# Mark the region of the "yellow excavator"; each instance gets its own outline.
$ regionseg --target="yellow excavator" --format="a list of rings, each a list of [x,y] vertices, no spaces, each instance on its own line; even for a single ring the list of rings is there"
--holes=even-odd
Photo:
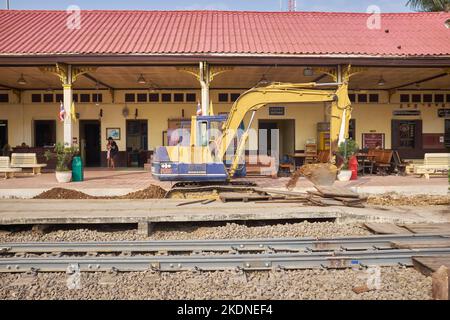
[[[348,137],[348,129],[351,116],[352,108],[348,93],[348,82],[338,83],[271,83],[266,86],[253,88],[242,94],[233,105],[228,115],[215,116],[213,115],[192,117],[190,131],[180,137],[182,141],[177,146],[165,146],[156,148],[153,156],[152,167],[152,174],[158,179],[164,181],[178,181],[183,182],[177,186],[207,185],[220,183],[231,184],[230,179],[234,177],[239,168],[245,148],[251,126],[257,111],[266,105],[279,104],[324,102],[331,102],[331,118],[330,122],[331,148],[330,152],[336,151],[338,145]],[[251,115],[245,130],[242,130],[242,124],[247,114]],[[231,149],[231,159],[225,159],[229,155]],[[189,133],[191,137],[186,137]]]

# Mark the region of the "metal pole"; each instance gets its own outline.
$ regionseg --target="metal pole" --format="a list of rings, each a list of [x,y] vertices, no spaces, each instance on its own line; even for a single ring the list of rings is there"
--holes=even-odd
[[[6,0],[6,9],[9,10],[10,8],[10,1],[8,0]]]

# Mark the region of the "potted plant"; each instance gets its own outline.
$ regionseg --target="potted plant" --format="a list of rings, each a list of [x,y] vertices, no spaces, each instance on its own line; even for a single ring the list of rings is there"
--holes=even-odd
[[[343,164],[342,165],[341,169],[337,177],[339,181],[347,181],[351,180],[352,172],[349,168],[349,163],[351,158],[354,157],[357,152],[358,152],[359,148],[355,141],[351,139],[347,139],[339,145],[339,148],[337,154],[341,159]]]
[[[71,181],[72,177],[72,172],[70,168],[71,163],[74,155],[78,154],[78,150],[74,147],[64,147],[64,145],[60,143],[55,145],[54,153],[48,150],[45,154],[47,161],[52,158],[56,158],[56,168],[55,172],[56,178],[59,183],[67,183]]]

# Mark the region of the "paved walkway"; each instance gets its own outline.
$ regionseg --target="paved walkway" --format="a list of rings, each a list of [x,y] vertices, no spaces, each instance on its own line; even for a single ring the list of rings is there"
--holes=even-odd
[[[398,207],[386,207],[370,206],[366,208],[332,207],[323,207],[303,206],[296,204],[245,203],[225,203],[217,202],[206,205],[196,204],[180,207],[176,205],[184,201],[176,200],[18,200],[1,200],[0,205],[0,225],[41,224],[98,224],[156,222],[228,221],[251,220],[281,220],[304,219],[337,219],[342,222],[377,222],[410,223],[418,222],[431,223],[450,222],[450,209],[443,206],[415,207],[404,206]]]
[[[122,195],[145,188],[151,184],[158,185],[167,190],[171,188],[172,182],[161,182],[153,178],[150,172],[141,170],[121,169],[114,171],[103,169],[87,169],[85,173],[85,181],[76,183],[62,184],[57,183],[54,173],[44,173],[38,176],[30,176],[19,174],[15,179],[0,180],[0,198],[31,198],[46,190],[56,187],[78,190],[94,196],[109,196]],[[404,177],[390,176],[364,176],[355,181],[345,182],[336,182],[336,186],[348,187],[359,193],[377,194],[391,192],[397,192],[405,194],[437,194],[444,195],[448,193],[448,178],[432,178],[428,180],[411,176]],[[247,179],[254,181],[261,187],[284,190],[289,178],[283,178],[275,179],[262,177]],[[314,190],[313,184],[301,177],[294,191],[305,192],[309,190]]]

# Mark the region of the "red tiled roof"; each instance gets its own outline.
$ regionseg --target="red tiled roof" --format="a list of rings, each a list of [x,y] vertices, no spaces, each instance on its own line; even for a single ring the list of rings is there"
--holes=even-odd
[[[145,55],[170,54],[176,55],[193,54],[218,54],[241,55],[254,54],[277,55],[352,55],[375,56],[450,56],[450,29],[444,25],[450,17],[450,13],[408,13],[382,14],[381,21],[383,27],[379,30],[370,30],[365,23],[370,15],[361,13],[289,12],[240,12],[218,11],[81,11],[81,30],[70,30],[65,26],[68,15],[65,11],[30,11],[0,10],[0,55],[26,55],[30,54],[51,55],[114,55],[118,54]]]

